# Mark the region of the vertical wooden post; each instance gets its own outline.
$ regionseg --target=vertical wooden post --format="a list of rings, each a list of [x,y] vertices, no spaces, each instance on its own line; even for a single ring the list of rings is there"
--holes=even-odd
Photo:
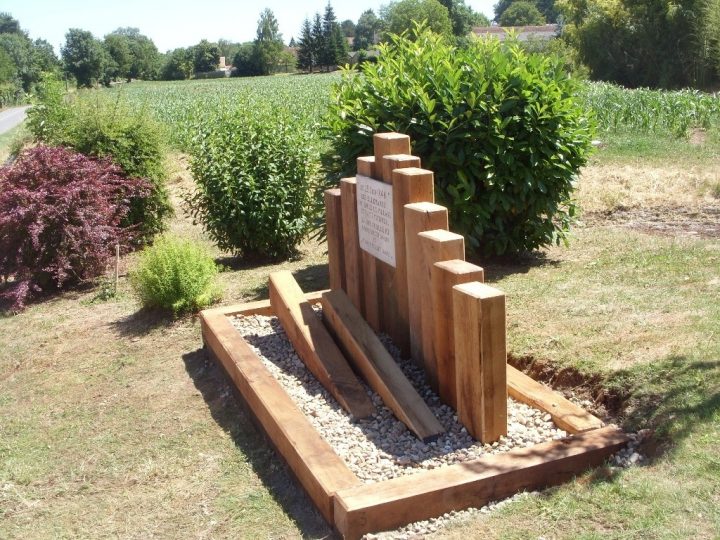
[[[376,173],[380,179],[389,183],[391,180],[391,171],[389,168],[385,169],[383,157],[388,155],[403,154],[411,154],[410,140],[409,136],[398,133],[378,133],[373,136],[375,162],[376,166]]]
[[[340,188],[326,189],[324,193],[324,198],[326,213],[326,233],[328,250],[329,272],[329,281],[330,289],[341,289],[345,290],[346,286],[345,279],[343,230],[342,213],[341,192]]]
[[[453,286],[474,281],[484,282],[484,272],[482,268],[460,259],[436,262],[431,269],[431,284],[432,304],[434,312],[433,348],[437,366],[438,386],[440,398],[454,409],[458,409],[457,400],[455,356],[453,297]]]
[[[378,279],[377,259],[373,256],[361,249],[361,261],[363,281],[364,305],[364,317],[373,330],[377,332],[381,330],[381,294]],[[377,174],[374,156],[365,156],[357,158],[357,174],[376,179],[379,179]]]
[[[437,362],[434,353],[433,345],[435,320],[436,315],[431,293],[431,269],[436,262],[454,259],[464,259],[464,236],[442,229],[419,233],[420,240],[423,257],[420,269],[422,290],[426,292],[421,297],[421,310],[422,358],[427,377],[432,388],[437,391],[438,387]]]
[[[434,174],[430,171],[415,167],[394,169],[392,173],[393,195],[394,232],[396,255],[396,265],[393,271],[384,273],[383,303],[384,311],[387,315],[387,324],[383,324],[384,329],[391,337],[406,358],[411,355],[410,344],[407,259],[405,236],[405,205],[422,202],[432,202],[434,198]],[[403,159],[402,161],[408,162],[411,160]]]
[[[364,313],[363,278],[359,240],[357,210],[357,184],[355,178],[345,178],[340,181],[343,230],[346,292],[360,313]]]
[[[455,328],[456,381],[459,419],[472,436],[484,443],[491,443],[507,433],[506,318],[505,295],[500,291],[479,282],[470,282],[453,287],[453,304]]]
[[[423,257],[419,234],[424,231],[448,228],[448,212],[445,207],[432,203],[415,203],[406,205],[404,209],[405,231],[405,244],[406,254],[409,320],[410,354],[417,365],[422,367],[422,325],[421,321],[422,305],[422,297],[428,293],[427,285],[423,283],[421,272]]]

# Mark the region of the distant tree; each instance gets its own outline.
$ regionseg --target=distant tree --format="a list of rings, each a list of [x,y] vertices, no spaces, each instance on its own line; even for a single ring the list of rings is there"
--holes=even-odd
[[[160,67],[160,54],[154,42],[148,37],[140,33],[137,28],[119,28],[114,33],[127,36],[132,60],[130,71],[130,77],[135,79],[152,80],[157,78]]]
[[[33,43],[33,62],[40,72],[55,73],[59,71],[61,64],[51,44],[47,41],[43,39],[36,39]]]
[[[235,56],[240,49],[243,44],[224,39],[219,39],[217,43],[218,47],[220,50],[220,56],[225,57],[226,59],[226,63],[228,64],[232,62]]]
[[[311,34],[312,38],[312,50],[315,61],[315,65],[319,67],[323,65],[322,60],[322,52],[326,45],[325,35],[324,35],[322,18],[318,12],[314,16]]]
[[[104,41],[104,47],[109,56],[112,61],[108,69],[109,74],[113,79],[120,78],[130,80],[130,74],[133,60],[128,37],[114,33],[105,36]]]
[[[13,83],[16,81],[16,68],[14,63],[11,57],[0,47],[0,84],[4,84]]]
[[[74,76],[79,86],[89,87],[102,78],[104,73],[106,58],[102,44],[89,31],[73,28],[66,33],[66,40],[61,50],[61,54],[65,70],[70,74]]]
[[[555,0],[532,0],[532,2],[543,15],[546,21],[550,23],[556,22],[558,15],[558,11],[555,5]],[[495,21],[499,22],[502,15],[513,3],[516,0],[499,0],[497,4],[494,7],[495,17]]]
[[[355,29],[356,25],[352,20],[348,19],[342,21],[341,26],[343,32],[346,37],[351,38],[355,38]]]
[[[27,35],[22,30],[20,26],[19,21],[13,18],[11,14],[3,11],[0,15],[0,34],[14,34]]]
[[[261,66],[258,63],[258,59],[256,46],[254,42],[249,42],[241,44],[232,61],[235,69],[234,75],[241,77],[262,75],[263,74]]]
[[[301,70],[310,72],[312,73],[316,65],[316,60],[312,27],[309,19],[307,17],[303,23],[298,45],[297,60],[297,68]]]
[[[358,20],[355,30],[355,36],[353,42],[353,51],[366,50],[372,47],[378,39],[381,26],[381,22],[371,9],[362,13]]]
[[[465,0],[439,0],[441,4],[447,8],[452,26],[452,31],[455,36],[463,37],[468,35],[471,31],[474,24],[474,18],[475,14],[471,7],[465,4]]]
[[[533,2],[525,0],[516,0],[504,11],[499,20],[500,25],[509,27],[513,26],[542,25],[546,22],[544,17]]]
[[[34,63],[33,54],[33,45],[30,39],[23,33],[14,33],[0,33],[0,47],[11,59],[15,68],[15,74],[16,78],[21,84],[24,91],[28,93],[39,79],[40,73]]]
[[[255,45],[258,64],[262,73],[266,75],[277,65],[280,54],[284,47],[282,39],[282,35],[279,31],[279,26],[272,10],[266,8],[261,12],[256,34]]]
[[[164,80],[182,80],[189,79],[192,75],[194,71],[194,54],[192,48],[177,48],[167,53],[165,57],[165,61],[161,71],[161,78]]]
[[[291,38],[288,44],[289,47],[293,48],[297,47],[297,43],[294,38],[294,36],[291,36]]]
[[[297,58],[295,54],[289,50],[285,49],[280,54],[278,60],[278,67],[281,67],[283,71],[287,73],[294,70],[297,62]]]
[[[479,27],[490,26],[491,22],[489,18],[480,12],[473,12],[472,27]]]
[[[325,10],[322,22],[323,46],[320,50],[320,63],[330,69],[347,61],[347,42],[330,3],[328,3]]]
[[[381,14],[384,24],[385,33],[398,34],[412,30],[416,24],[425,21],[430,30],[438,34],[447,35],[452,35],[452,26],[448,10],[437,0],[400,0],[383,7]]]
[[[220,54],[220,50],[217,45],[209,42],[205,38],[198,43],[198,44],[193,47],[193,67],[195,73],[208,72],[216,70],[219,64]]]

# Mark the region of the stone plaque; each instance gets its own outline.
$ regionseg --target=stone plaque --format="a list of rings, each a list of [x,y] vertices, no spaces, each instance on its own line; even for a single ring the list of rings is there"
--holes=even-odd
[[[358,216],[359,240],[361,249],[395,268],[396,264],[394,229],[393,198],[392,185],[361,175],[357,175],[357,194]]]

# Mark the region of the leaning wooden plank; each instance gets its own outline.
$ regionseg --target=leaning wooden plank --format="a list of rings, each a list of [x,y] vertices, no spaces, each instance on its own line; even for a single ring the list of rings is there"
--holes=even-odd
[[[480,267],[460,259],[455,259],[435,263],[431,269],[431,285],[432,305],[435,312],[434,321],[433,342],[434,356],[437,363],[438,389],[440,399],[457,411],[456,368],[455,353],[454,330],[455,321],[453,311],[452,295],[454,286],[463,283],[475,281],[484,282],[484,270]]]
[[[507,376],[508,394],[515,399],[549,413],[557,426],[572,434],[579,433],[599,428],[604,425],[600,419],[587,412],[551,389],[537,382],[512,366],[507,365]]]
[[[324,200],[326,212],[326,233],[328,253],[329,271],[329,283],[331,289],[345,289],[345,273],[344,250],[341,195],[340,188],[324,190]]]
[[[380,395],[384,402],[402,422],[422,440],[428,442],[436,438],[445,431],[442,426],[370,327],[364,320],[343,291],[337,290],[326,293],[322,298],[323,316],[329,328],[347,354],[349,361],[363,376],[369,385]]]
[[[323,385],[347,411],[357,418],[365,418],[372,415],[375,410],[369,397],[320,319],[306,300],[299,286],[289,271],[282,271],[270,274],[270,296],[271,304],[289,339],[300,357],[308,368]]]
[[[343,225],[344,256],[346,291],[357,308],[364,314],[363,272],[359,239],[357,208],[357,183],[355,178],[345,178],[340,181],[341,189],[342,219]]]
[[[453,286],[453,300],[457,405],[458,418],[472,436],[484,443],[492,443],[507,433],[506,305],[504,293],[477,281]]]
[[[205,312],[201,313],[201,322],[203,338],[210,351],[217,358],[236,386],[249,408],[293,473],[327,521],[333,524],[333,495],[339,489],[351,487],[361,483],[329,445],[317,432],[229,321],[226,315]]]
[[[538,445],[480,459],[372,484],[367,484],[338,491],[335,495],[335,525],[344,538],[354,540],[367,533],[397,528],[411,522],[427,519],[452,511],[481,506],[491,501],[501,499],[523,490],[532,490],[559,484],[588,469],[599,465],[609,456],[628,442],[628,437],[617,428],[609,427]]]
[[[432,203],[414,203],[404,206],[406,259],[408,271],[408,310],[410,345],[410,355],[417,365],[422,367],[422,297],[427,294],[428,289],[420,270],[423,264],[423,255],[421,243],[418,234],[423,231],[448,228],[448,212],[445,207]]]

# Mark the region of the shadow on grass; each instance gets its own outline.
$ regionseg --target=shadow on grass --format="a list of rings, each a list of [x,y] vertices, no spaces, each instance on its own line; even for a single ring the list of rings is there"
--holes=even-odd
[[[508,276],[516,274],[524,274],[535,268],[548,266],[552,267],[556,267],[560,265],[560,261],[548,257],[546,253],[540,252],[532,252],[513,256],[491,257],[490,258],[471,255],[468,257],[468,261],[479,266],[483,267],[486,280],[492,282],[498,281]]]
[[[306,293],[322,290],[329,288],[329,276],[327,264],[316,264],[292,272],[301,289]],[[249,300],[257,300],[269,298],[269,291],[268,282],[266,279],[263,283],[249,290],[247,293]]]
[[[254,425],[252,414],[248,413],[243,399],[222,367],[202,348],[182,356],[186,369],[198,391],[202,394],[213,418],[222,429],[229,434],[237,447],[247,458],[256,474],[288,516],[292,519],[300,530],[303,538],[336,538],[330,528],[315,508],[312,502],[293,477],[290,471],[276,452],[272,451],[272,444],[264,435],[260,426]],[[228,392],[235,397],[228,399]]]
[[[110,327],[114,330],[119,337],[141,337],[146,335],[159,328],[169,328],[176,321],[168,311],[158,310],[152,310],[144,308],[110,323]]]

